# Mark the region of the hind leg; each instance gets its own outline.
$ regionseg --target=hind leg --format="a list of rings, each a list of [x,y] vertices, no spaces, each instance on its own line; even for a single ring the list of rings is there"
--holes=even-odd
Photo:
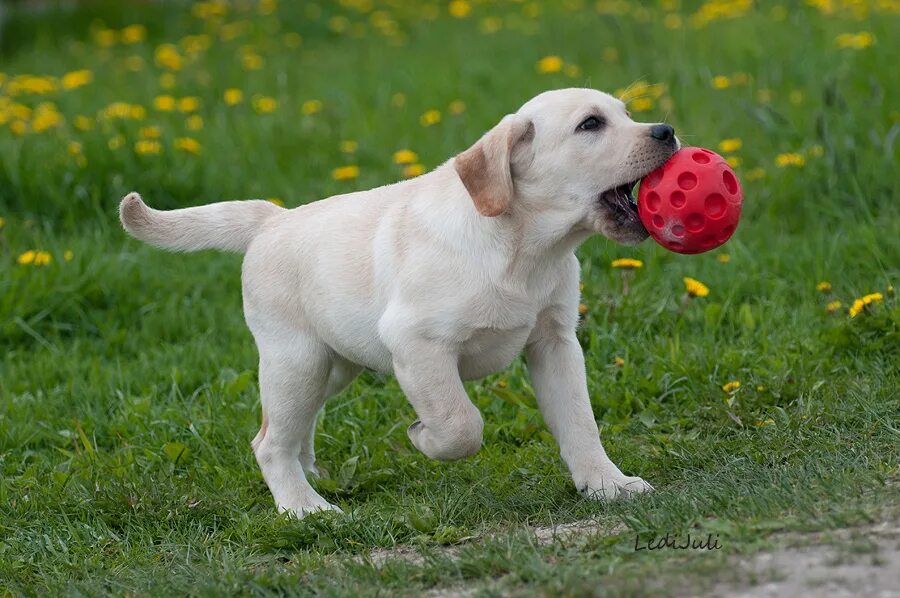
[[[338,356],[332,356],[331,366],[322,400],[317,409],[318,414],[324,402],[341,392],[361,371],[361,367]],[[301,439],[299,459],[305,473],[319,476],[319,471],[315,464],[315,458],[314,439],[317,417],[313,417],[304,431]]]
[[[300,517],[317,510],[339,510],[324,499],[313,489],[307,480],[298,458],[305,438],[314,425],[316,415],[323,402],[331,368],[331,359],[326,347],[317,339],[301,333],[291,338],[257,339],[260,355],[260,392],[263,411],[263,426],[253,443],[254,452],[264,478],[272,494],[279,512],[288,512]]]

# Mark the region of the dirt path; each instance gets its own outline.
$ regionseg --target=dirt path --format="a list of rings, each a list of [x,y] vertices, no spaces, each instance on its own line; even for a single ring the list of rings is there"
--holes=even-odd
[[[900,521],[894,520],[868,526],[836,530],[821,534],[787,535],[775,539],[780,548],[733,560],[733,579],[715,584],[711,592],[704,592],[705,595],[724,595],[745,598],[771,598],[787,596],[827,596],[831,598],[863,596],[874,598],[900,597]]]
[[[868,598],[900,598],[900,518],[895,516],[876,524],[815,533],[779,533],[769,538],[776,547],[747,556],[738,555],[732,556],[717,576],[700,580],[699,585],[683,577],[671,580],[673,585],[664,584],[673,595],[688,597],[697,596],[729,596],[744,598],[780,598],[784,596],[827,596],[831,598],[864,596]],[[542,545],[600,531],[612,536],[626,531],[624,525],[603,531],[596,521],[584,520],[561,525],[533,528],[536,543]],[[425,560],[415,547],[400,547],[369,552],[368,559],[377,566],[395,558],[419,565]],[[435,598],[444,598],[475,595],[490,586],[456,585],[432,590],[425,595]],[[453,557],[459,553],[463,545],[441,548],[443,554]]]

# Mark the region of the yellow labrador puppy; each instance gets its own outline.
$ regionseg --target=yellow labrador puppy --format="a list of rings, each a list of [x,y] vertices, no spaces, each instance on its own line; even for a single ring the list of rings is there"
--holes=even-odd
[[[576,337],[579,297],[579,265],[573,250],[595,232],[619,243],[633,245],[647,238],[630,191],[637,180],[662,164],[680,147],[671,125],[634,123],[621,100],[593,89],[563,89],[540,94],[503,119],[470,148],[425,175],[391,185],[330,198],[289,210],[259,200],[220,203],[170,211],[151,210],[135,192],[125,197],[119,206],[122,223],[132,236],[167,250],[190,251],[212,248],[245,253],[242,276],[245,319],[258,345],[262,425],[251,445],[278,508],[300,517],[315,510],[336,509],[315,492],[303,474],[316,472],[313,441],[316,416],[325,401],[345,387],[365,367],[394,374],[419,418],[408,427],[410,442],[431,459],[450,460],[471,456],[482,446],[483,419],[461,383],[502,370],[524,350],[541,412],[558,442],[578,491],[602,500],[652,488],[640,478],[624,475],[604,451],[589,401],[583,354]]]

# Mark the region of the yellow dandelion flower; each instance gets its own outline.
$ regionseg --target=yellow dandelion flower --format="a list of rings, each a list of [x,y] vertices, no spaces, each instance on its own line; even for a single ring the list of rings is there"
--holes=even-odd
[[[744,178],[749,181],[753,181],[761,179],[765,177],[766,173],[765,169],[760,167],[756,167],[747,171],[744,175]]]
[[[431,126],[440,122],[441,120],[441,114],[438,110],[432,109],[422,114],[420,118],[420,123],[426,127]]]
[[[724,153],[730,153],[738,151],[742,148],[742,140],[738,138],[729,138],[721,141],[718,146],[720,151]]]
[[[229,7],[226,3],[213,1],[209,1],[207,2],[197,2],[192,7],[192,12],[194,16],[200,19],[207,20],[217,17],[222,17],[226,15]]]
[[[188,113],[196,111],[199,107],[200,102],[199,98],[192,96],[184,97],[178,100],[178,110],[184,113]]]
[[[737,168],[741,166],[742,162],[742,158],[738,156],[728,156],[726,159],[727,164],[732,168]]]
[[[838,48],[859,50],[867,48],[873,45],[876,41],[874,36],[869,32],[864,31],[856,34],[850,33],[845,33],[838,35],[835,39],[835,43]]]
[[[201,148],[201,144],[195,139],[188,137],[179,137],[181,138],[176,138],[174,144],[175,148],[195,155],[199,155]]]
[[[120,134],[113,137],[108,140],[108,147],[112,150],[116,150],[120,148],[124,145],[125,141],[124,136]]]
[[[177,71],[181,69],[183,65],[183,59],[176,46],[172,44],[162,44],[156,48],[154,57],[157,65],[168,70]]]
[[[874,293],[868,294],[862,298],[864,305],[868,305],[874,302],[879,302],[883,301],[883,296],[879,291]]]
[[[622,101],[627,103],[637,98],[643,97],[651,95],[651,85],[641,79],[624,88],[616,89],[613,94]]]
[[[719,90],[728,88],[731,84],[731,81],[729,77],[722,75],[713,77],[711,83],[712,87]]]
[[[848,311],[849,317],[854,318],[862,312],[865,306],[864,302],[860,299],[856,299],[851,306]]]
[[[199,34],[195,35],[188,35],[182,38],[179,43],[184,49],[186,53],[194,55],[204,52],[211,46],[212,40],[210,36],[206,34]]]
[[[146,37],[147,32],[145,26],[138,24],[137,24],[127,26],[120,31],[120,36],[123,44],[135,44],[143,41]]]
[[[264,65],[264,59],[260,55],[253,53],[246,53],[241,56],[242,65],[245,70],[260,70]]]
[[[393,155],[393,161],[397,164],[410,164],[416,162],[418,159],[418,155],[411,150],[407,149],[397,150]]]
[[[87,131],[92,129],[94,125],[93,119],[83,115],[76,115],[73,121],[74,125],[77,129],[83,131]]]
[[[465,18],[471,13],[471,6],[469,2],[465,0],[452,0],[448,6],[448,11],[450,15],[456,18]]]
[[[39,95],[43,95],[51,93],[57,90],[58,86],[57,79],[50,77],[46,77],[26,75],[20,75],[12,79],[9,83],[6,91],[10,95],[14,95],[18,93],[26,93]]]
[[[820,281],[816,286],[816,290],[823,293],[826,293],[832,290],[832,286],[830,282],[826,281]]]
[[[74,141],[70,141],[67,146],[68,153],[73,156],[77,156],[81,154],[83,149],[82,144],[78,142]]]
[[[581,316],[585,316],[588,312],[588,308],[585,304],[581,303],[580,303],[578,307],[578,311],[580,315]]]
[[[359,174],[359,168],[355,165],[348,165],[336,168],[332,172],[332,178],[338,181],[349,180],[357,178]]]
[[[415,177],[420,175],[424,173],[425,169],[423,165],[415,163],[417,164],[410,164],[404,167],[402,171],[402,175],[407,178]]]
[[[173,96],[167,95],[164,95],[155,97],[153,103],[155,110],[163,112],[170,112],[175,110],[177,106],[177,101]]]
[[[466,110],[466,106],[464,102],[460,100],[453,100],[449,105],[449,112],[454,115],[462,114]]]
[[[539,60],[536,66],[537,72],[541,74],[548,74],[560,72],[562,69],[564,64],[562,59],[558,56],[554,55],[549,55]]]
[[[638,269],[643,267],[643,263],[641,260],[630,258],[618,258],[611,262],[611,268]]]
[[[717,261],[720,263],[726,264],[730,262],[731,258],[729,254],[728,254],[722,253],[724,254],[719,254],[717,257]]]
[[[10,129],[14,135],[19,136],[23,135],[28,131],[28,126],[26,122],[19,120],[17,120],[10,123]]]
[[[203,117],[196,115],[192,115],[186,119],[186,128],[191,131],[197,131],[202,129],[204,125]]]
[[[805,164],[805,159],[801,154],[794,152],[784,153],[777,155],[775,160],[776,166],[781,168],[790,167],[803,167]]]
[[[707,286],[698,280],[688,277],[684,277],[683,280],[687,294],[691,297],[705,297],[709,295],[709,290]]]
[[[842,302],[838,300],[827,303],[825,310],[829,313],[834,313],[842,308]]]
[[[54,105],[49,103],[42,103],[33,111],[32,129],[36,132],[40,133],[59,126],[64,122],[64,118]]]
[[[161,135],[161,131],[160,127],[156,126],[147,126],[139,129],[139,137],[149,139],[158,139]]]
[[[142,155],[155,155],[160,153],[162,149],[161,142],[154,140],[148,140],[140,140],[135,143],[134,148],[136,153]]]
[[[242,102],[243,100],[243,94],[242,90],[235,88],[228,88],[224,93],[224,99],[225,103],[229,106],[233,106]]]
[[[358,142],[351,140],[345,140],[340,142],[339,148],[342,153],[346,153],[351,154],[356,152],[358,148]]]
[[[615,356],[613,362],[615,366],[619,367],[623,367],[626,363],[624,359],[618,356]]]
[[[63,254],[63,257],[64,261],[69,262],[74,258],[74,254],[72,250],[70,249],[66,249]]]
[[[645,112],[651,110],[655,104],[651,98],[636,98],[630,102],[629,106],[632,111],[637,112]]]
[[[772,94],[771,90],[764,88],[757,90],[756,95],[757,100],[761,103],[766,104],[770,103],[772,99]]]
[[[305,115],[312,115],[317,113],[321,111],[323,107],[323,103],[317,99],[311,99],[304,102],[301,106],[301,112]]]
[[[28,250],[17,257],[17,263],[21,265],[33,265],[37,266],[49,264],[52,260],[52,256],[49,252],[38,250]]]
[[[277,9],[277,0],[260,0],[258,9],[260,14],[264,16],[270,15],[274,13]]]
[[[741,387],[741,383],[736,380],[725,383],[722,387],[722,390],[727,393],[733,392],[737,390]]]
[[[255,96],[253,99],[253,107],[256,112],[262,114],[266,114],[274,112],[278,106],[277,100],[271,97],[265,96]]]
[[[763,427],[773,425],[775,425],[775,421],[770,418],[762,421],[758,421],[753,424],[757,427]]]
[[[100,47],[105,48],[110,47],[115,44],[118,38],[118,35],[116,31],[109,29],[102,29],[95,31],[93,35],[95,43]]]
[[[63,89],[68,90],[79,88],[92,82],[93,80],[93,74],[90,70],[84,69],[83,69],[67,73],[62,77],[60,82]]]

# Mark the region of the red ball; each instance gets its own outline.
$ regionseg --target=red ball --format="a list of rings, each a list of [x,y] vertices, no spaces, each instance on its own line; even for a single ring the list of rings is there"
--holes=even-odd
[[[733,234],[739,221],[743,196],[738,178],[723,157],[707,149],[688,146],[676,152],[665,164],[642,179],[638,194],[638,207],[639,217],[653,239],[669,250],[684,254],[695,254],[711,250],[725,243]]]

